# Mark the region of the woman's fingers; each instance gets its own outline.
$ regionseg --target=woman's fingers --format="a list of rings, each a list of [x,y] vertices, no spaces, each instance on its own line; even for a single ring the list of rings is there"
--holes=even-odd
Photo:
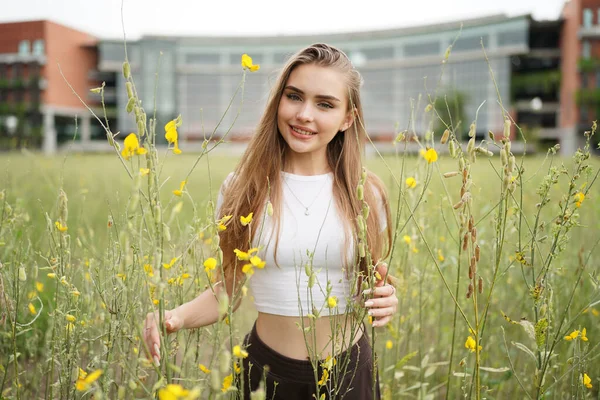
[[[370,309],[368,312],[371,316],[379,318],[384,317],[391,316],[393,315],[395,311],[395,307],[391,306],[389,307],[378,308]]]
[[[376,285],[378,287],[382,287],[385,283],[384,279],[386,278],[388,269],[386,263],[381,263],[376,266],[375,267],[375,271],[379,274],[381,278],[377,280]]]
[[[388,323],[391,322],[391,316],[387,316],[377,320],[373,321],[373,324],[371,324],[375,327],[380,327],[384,326]]]
[[[376,287],[375,287],[373,291],[371,289],[367,289],[363,291],[363,295],[368,295],[374,292],[374,296],[379,297],[383,297],[394,296],[395,298],[395,289],[392,285],[386,284],[387,285]]]
[[[160,343],[159,334],[156,321],[157,321],[157,313],[148,313],[145,321],[143,334],[145,342],[149,350],[151,356],[156,366],[160,365]]]

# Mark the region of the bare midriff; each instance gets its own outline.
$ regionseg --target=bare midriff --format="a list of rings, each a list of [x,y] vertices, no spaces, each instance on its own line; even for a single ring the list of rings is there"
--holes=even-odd
[[[335,316],[330,316],[313,319],[306,317],[285,316],[263,313],[259,312],[256,324],[257,333],[262,342],[281,355],[298,360],[305,360],[316,357],[323,360],[328,356],[338,354],[348,349],[362,337],[362,324],[357,322],[352,316],[343,314]],[[298,325],[306,327],[313,326],[308,332],[304,332]],[[335,340],[331,341],[333,336]]]

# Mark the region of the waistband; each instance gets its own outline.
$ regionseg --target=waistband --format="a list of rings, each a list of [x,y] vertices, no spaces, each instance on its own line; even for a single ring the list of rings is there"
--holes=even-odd
[[[291,358],[281,354],[271,348],[260,339],[257,332],[255,323],[250,333],[247,334],[244,340],[249,356],[249,361],[261,369],[266,365],[268,365],[272,374],[290,381],[301,382],[314,382],[315,373],[311,360],[300,360]],[[354,369],[359,369],[367,363],[372,362],[371,348],[369,340],[363,325],[363,334],[359,340],[349,349],[347,349],[335,356],[338,361],[343,360],[349,355],[350,358],[347,369],[348,373]],[[317,374],[319,378],[322,372],[321,363],[325,360],[319,360],[317,367]]]

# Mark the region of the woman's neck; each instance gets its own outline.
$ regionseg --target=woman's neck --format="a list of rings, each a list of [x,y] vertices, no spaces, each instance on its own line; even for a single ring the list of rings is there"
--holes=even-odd
[[[313,154],[303,154],[287,152],[282,171],[294,174],[308,176],[325,174],[331,172],[331,169],[324,153],[321,158]]]

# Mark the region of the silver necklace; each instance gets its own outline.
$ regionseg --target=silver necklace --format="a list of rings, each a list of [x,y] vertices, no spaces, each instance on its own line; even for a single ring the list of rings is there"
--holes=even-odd
[[[294,197],[305,209],[304,215],[309,216],[310,214],[309,208],[313,205],[326,185],[327,184],[327,180],[325,180],[325,182],[317,194],[315,198],[311,203],[309,206],[305,206],[303,202],[296,196],[287,182],[287,181],[284,177],[284,182],[290,191],[290,192]]]

